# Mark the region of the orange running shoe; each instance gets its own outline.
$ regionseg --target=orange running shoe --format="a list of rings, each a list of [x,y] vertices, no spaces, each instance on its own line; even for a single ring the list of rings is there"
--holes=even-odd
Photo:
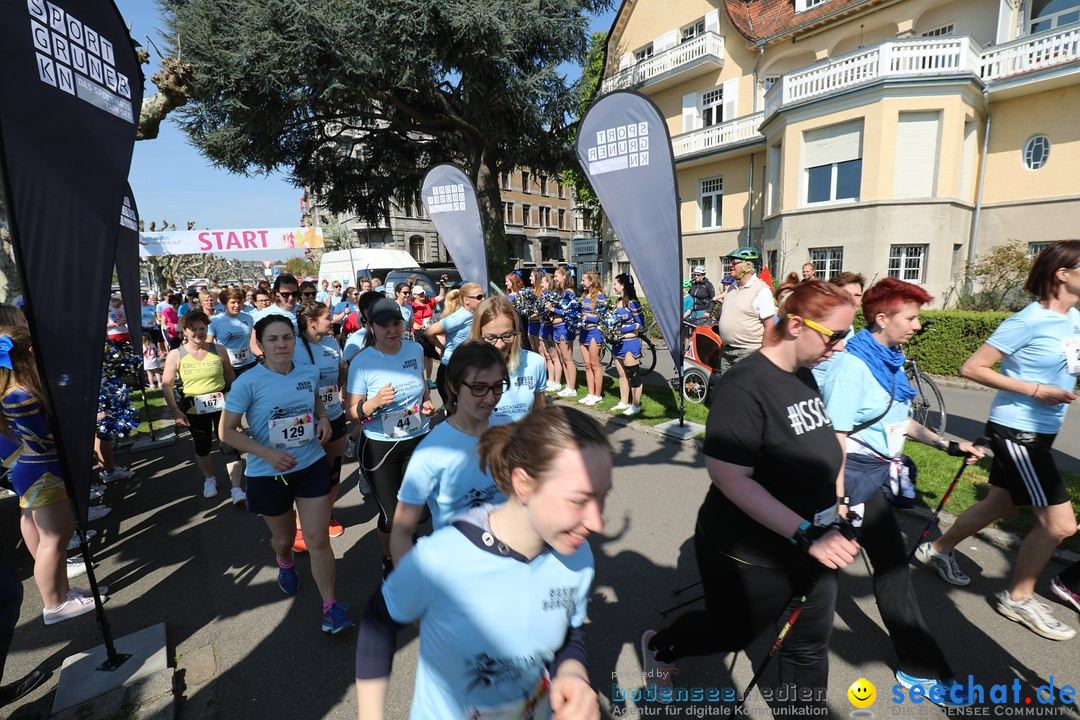
[[[332,517],[330,518],[328,529],[329,537],[334,538],[342,536],[344,533],[344,526]]]
[[[294,540],[293,549],[294,552],[307,552],[308,550],[303,536],[302,529],[297,528]]]

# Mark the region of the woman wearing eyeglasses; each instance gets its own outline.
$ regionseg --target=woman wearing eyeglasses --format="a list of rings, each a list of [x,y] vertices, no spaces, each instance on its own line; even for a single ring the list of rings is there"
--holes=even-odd
[[[397,497],[398,501],[391,533],[391,552],[395,566],[413,544],[413,535],[422,517],[425,504],[431,510],[433,530],[449,525],[451,518],[479,505],[502,503],[506,498],[497,488],[489,475],[479,469],[477,450],[479,439],[487,429],[494,409],[511,385],[509,374],[502,353],[488,343],[469,340],[457,348],[447,370],[448,404],[453,406],[446,422],[440,423],[419,443],[409,462]]]
[[[445,404],[449,397],[445,385],[446,368],[449,363],[455,349],[468,338],[475,310],[485,298],[484,290],[477,282],[467,282],[459,288],[461,307],[427,328],[425,332],[427,338],[438,344],[438,335],[445,335],[445,345],[442,350],[441,364],[436,375],[436,386]]]
[[[536,353],[521,347],[521,336],[517,311],[507,298],[493,297],[483,301],[476,312],[470,335],[470,341],[480,340],[493,346],[501,352],[509,372],[510,387],[498,402],[490,419],[490,425],[506,424],[521,419],[534,408],[544,406],[544,394],[547,383],[547,371],[544,360]]]
[[[418,443],[429,431],[429,418],[434,412],[427,385],[423,378],[421,367],[424,352],[416,342],[402,340],[404,325],[398,305],[386,297],[378,297],[366,310],[368,347],[354,357],[350,364],[345,399],[346,415],[351,420],[363,423],[363,445],[359,455],[362,469],[369,481],[380,513],[378,523],[379,537],[383,551],[383,578],[391,571],[390,540],[397,499],[406,467]]]
[[[655,684],[660,698],[671,698],[671,664],[679,658],[742,650],[761,632],[772,629],[793,596],[808,595],[797,624],[781,650],[779,678],[783,687],[792,689],[790,710],[825,712],[825,701],[812,689],[828,687],[828,647],[833,625],[837,585],[836,570],[853,562],[859,547],[836,528],[836,483],[844,458],[809,369],[843,348],[843,337],[855,316],[853,298],[840,288],[818,281],[802,282],[787,301],[787,312],[760,351],[748,355],[719,380],[707,422],[704,452],[712,484],[698,514],[694,537],[695,554],[705,594],[705,609],[685,613],[660,632],[646,631],[641,639],[647,683]]]
[[[855,529],[874,569],[875,598],[898,659],[897,681],[906,687],[941,685],[948,691],[959,685],[958,696],[946,692],[940,704],[948,708],[970,705],[964,686],[958,682],[921,614],[911,583],[907,546],[889,502],[885,499],[881,488],[891,486],[895,495],[914,498],[914,484],[903,454],[905,437],[960,456],[968,453],[971,464],[984,454],[969,443],[950,443],[909,417],[911,402],[916,393],[907,380],[900,346],[920,330],[919,309],[932,298],[920,287],[892,278],[884,278],[866,291],[861,302],[869,325],[846,341],[846,351],[833,358],[821,384],[821,392],[845,457],[844,469],[837,482],[839,512],[846,514],[848,506],[863,519]]]

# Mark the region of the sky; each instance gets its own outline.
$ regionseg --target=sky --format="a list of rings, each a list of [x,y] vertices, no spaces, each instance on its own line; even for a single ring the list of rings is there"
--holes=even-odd
[[[136,142],[129,179],[141,217],[148,227],[151,221],[160,223],[165,220],[183,230],[190,219],[200,229],[236,229],[248,227],[291,227],[299,224],[302,190],[289,183],[285,173],[247,177],[216,168],[189,143],[186,136],[174,121],[167,117],[156,139]],[[145,77],[144,94],[151,95],[157,90],[149,77],[161,68],[154,48],[147,41],[147,36],[160,45],[160,29],[163,25],[157,3],[146,0],[115,0],[124,18],[131,27],[132,37],[151,52],[151,63],[143,66]],[[608,31],[614,15],[614,9],[592,18],[590,31]],[[581,73],[578,69],[571,68],[574,79]]]

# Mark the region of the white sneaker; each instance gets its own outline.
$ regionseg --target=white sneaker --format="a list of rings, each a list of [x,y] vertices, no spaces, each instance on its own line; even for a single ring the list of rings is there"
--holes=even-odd
[[[620,402],[609,409],[613,412],[618,412],[626,409],[630,407],[630,404]]]
[[[67,546],[67,551],[72,551],[77,549],[81,546],[77,532],[71,537]],[[87,541],[91,540],[97,535],[97,531],[93,529],[86,530],[86,537]]]
[[[115,466],[112,472],[101,471],[98,476],[106,483],[110,483],[116,480],[122,480],[129,479],[134,476],[134,472],[127,468],[122,466]]]
[[[591,401],[586,404],[591,406],[599,404],[603,401],[603,397],[594,395]]]
[[[568,387],[557,392],[556,395],[560,397],[576,397],[577,393],[576,389],[572,389]]]
[[[79,597],[92,598],[93,596],[90,589],[71,586],[68,593],[68,599],[75,597]],[[98,587],[103,604],[107,601],[108,586],[99,584]]]
[[[545,392],[555,392],[559,391],[562,387],[561,383],[549,382],[548,383],[545,388]]]
[[[1023,625],[1039,635],[1052,640],[1068,640],[1076,636],[1076,631],[1064,623],[1054,618],[1048,606],[1038,600],[1033,596],[1020,601],[1012,600],[1008,590],[1003,590],[999,595],[995,608],[998,612],[1007,618]]]
[[[111,512],[111,507],[104,505],[99,505],[95,506],[90,506],[88,510],[88,521],[94,521],[102,518],[106,516]]]
[[[204,482],[204,487],[203,494],[204,498],[212,498],[216,496],[218,492],[216,478],[207,478]]]
[[[635,405],[631,405],[625,409],[622,413],[625,416],[632,416],[641,413],[641,408]]]
[[[593,404],[593,400],[594,396],[588,393],[587,395],[578,400],[578,404],[589,405]]]
[[[243,489],[234,486],[230,491],[230,495],[232,503],[237,506],[242,505],[246,502],[246,494]]]
[[[970,578],[960,570],[954,553],[944,554],[933,549],[932,542],[925,542],[916,549],[915,557],[922,563],[937,570],[942,579],[951,584],[959,586],[966,586],[970,584]]]
[[[72,558],[68,558],[66,562],[66,572],[68,579],[74,578],[84,574],[87,572],[86,564],[81,560]]]
[[[67,600],[58,607],[51,609],[43,609],[43,616],[44,624],[51,625],[94,611],[95,606],[93,599],[79,596],[74,597],[69,595]]]

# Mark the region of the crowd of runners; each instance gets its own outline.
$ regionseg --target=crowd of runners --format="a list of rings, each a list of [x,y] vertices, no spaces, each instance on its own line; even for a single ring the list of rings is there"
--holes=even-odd
[[[269,529],[280,590],[294,596],[302,583],[294,554],[308,552],[323,632],[337,635],[357,624],[356,684],[360,718],[382,718],[397,630],[419,623],[420,657],[412,706],[413,717],[598,717],[598,701],[589,679],[584,622],[595,568],[588,535],[601,532],[614,459],[601,416],[578,409],[604,399],[601,345],[613,347],[620,401],[612,410],[631,416],[640,412],[643,386],[638,367],[645,317],[632,274],[619,274],[605,294],[599,273],[562,268],[505,276],[506,298],[470,281],[451,288],[444,277],[431,299],[420,282],[316,285],[285,274],[257,287],[145,296],[139,332],[127,321],[118,298],[110,303],[106,331],[111,340],[141,345],[146,384],[160,389],[177,428],[189,435],[204,498],[223,490],[214,470],[215,447],[225,465],[230,502],[261,516]],[[890,502],[910,491],[914,471],[902,452],[908,439],[975,463],[985,447],[946,439],[908,418],[914,392],[905,376],[902,346],[920,327],[920,309],[933,299],[917,286],[887,277],[866,289],[860,275],[786,277],[773,292],[753,248],[740,248],[727,257],[728,274],[718,294],[700,266],[686,284],[685,319],[716,323],[725,345],[714,383],[702,459],[712,481],[694,528],[670,528],[691,533],[706,605],[640,637],[643,669],[663,701],[679,697],[671,678],[679,658],[741,650],[796,605],[801,615],[780,649],[780,681],[798,688],[826,688],[838,573],[865,550],[880,612],[895,650],[897,681],[907,687],[942,687],[940,705],[965,706],[972,700],[922,617],[912,586],[908,549]],[[1080,369],[1080,240],[1052,243],[1035,260],[1026,288],[1037,300],[1007,320],[964,365],[963,376],[995,389],[984,445],[993,453],[989,492],[939,538],[919,545],[913,557],[956,586],[970,582],[953,551],[961,540],[1019,507],[1030,507],[1038,522],[1022,543],[1010,582],[995,601],[998,612],[1050,640],[1069,640],[1076,632],[1035,595],[1037,579],[1060,542],[1077,531],[1076,517],[1051,453]],[[68,583],[81,569],[66,556],[74,527],[24,320],[17,308],[0,308],[0,448],[20,505],[22,535],[33,557],[46,625],[77,617],[94,607],[86,591]],[[381,585],[359,617],[338,599],[332,539],[348,531],[334,516],[346,459],[358,460],[358,489],[378,507]],[[1050,591],[1080,611],[1080,567],[1054,577]],[[102,482],[131,476],[112,463],[111,437],[99,437]],[[523,315],[515,300],[527,286],[560,299]],[[825,703],[817,693],[793,694],[792,712],[812,714]],[[599,308],[611,306],[617,319],[614,339],[601,333]],[[580,329],[572,334],[562,299],[581,302]],[[574,343],[584,360],[586,394],[580,397]],[[19,688],[3,686],[0,702],[10,701]],[[853,328],[860,304],[867,325]]]

